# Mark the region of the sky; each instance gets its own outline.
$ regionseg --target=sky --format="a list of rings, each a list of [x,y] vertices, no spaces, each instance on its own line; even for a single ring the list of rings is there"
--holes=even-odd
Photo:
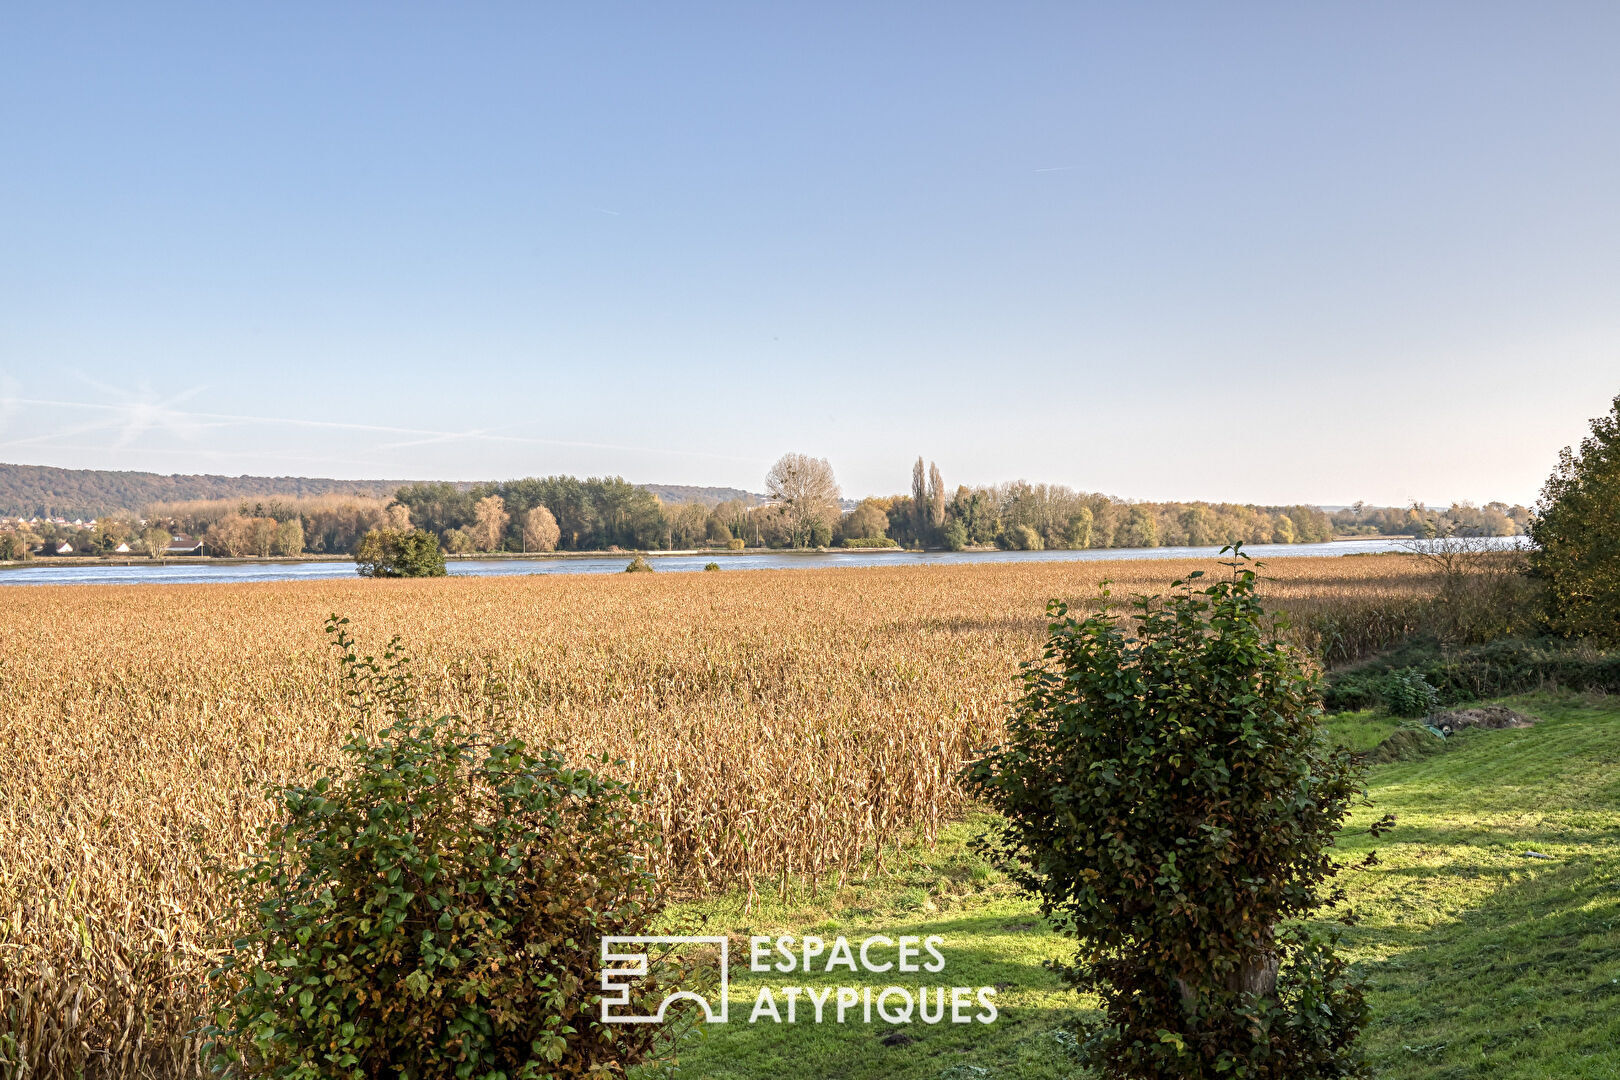
[[[937,462],[949,486],[1026,478],[1131,498],[1330,504],[1532,500],[1558,455],[1620,391],[1620,4],[1602,3],[862,3],[792,4],[15,4],[0,11],[0,461],[77,467],[364,478],[479,479],[563,473],[760,489],[772,460],[789,450],[827,457],[852,497],[906,490],[918,454]]]

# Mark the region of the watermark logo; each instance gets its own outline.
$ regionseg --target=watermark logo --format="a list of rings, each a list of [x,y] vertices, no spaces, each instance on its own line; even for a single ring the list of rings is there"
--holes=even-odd
[[[601,951],[602,1020],[608,1024],[663,1023],[670,1005],[681,1000],[692,1000],[700,1006],[706,1023],[728,1023],[729,959],[729,939],[723,936],[612,936],[602,938]],[[674,991],[665,996],[654,1014],[613,1013],[614,1006],[630,1006],[632,983],[628,980],[647,977],[650,970],[650,951],[653,946],[675,947],[684,945],[717,946],[719,950],[718,1010],[703,995],[689,990]]]
[[[993,1024],[998,1018],[997,987],[948,986],[942,937],[872,935],[854,946],[841,935],[830,942],[816,935],[753,936],[749,942],[749,972],[760,974],[813,976],[799,985],[761,986],[747,1021],[835,1023],[879,1021],[890,1024]],[[684,999],[696,1002],[702,1010],[704,1023],[728,1023],[729,941],[725,936],[627,936],[602,939],[602,1020],[608,1023],[664,1023],[671,1005]],[[689,990],[670,991],[650,1016],[621,1010],[631,1009],[633,980],[650,976],[654,946],[672,949],[684,946],[708,946],[718,951],[718,1007],[702,994]],[[843,971],[898,980],[887,986],[826,985],[823,977]]]

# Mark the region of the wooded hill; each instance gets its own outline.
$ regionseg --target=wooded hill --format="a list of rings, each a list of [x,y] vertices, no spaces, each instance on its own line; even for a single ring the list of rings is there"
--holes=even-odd
[[[748,506],[764,505],[768,500],[765,496],[732,487],[707,487],[686,485],[642,484],[638,486],[659,498],[665,505],[698,504],[712,508],[724,502],[736,501]]]
[[[0,463],[0,517],[90,519],[112,514],[139,515],[149,504],[276,496],[303,497],[338,494],[388,498],[408,480],[347,480],[302,477],[230,476],[207,474],[159,474],[150,472],[78,469]],[[640,486],[658,496],[665,504],[698,503],[709,507],[735,499],[751,506],[763,502],[763,497],[736,488],[649,484]],[[455,486],[470,489],[471,482]]]
[[[150,503],[277,495],[310,496],[333,494],[387,496],[403,481],[350,481],[324,478],[162,474],[148,472],[70,469],[46,466],[0,464],[0,516],[27,517],[95,518],[116,513],[137,514]]]

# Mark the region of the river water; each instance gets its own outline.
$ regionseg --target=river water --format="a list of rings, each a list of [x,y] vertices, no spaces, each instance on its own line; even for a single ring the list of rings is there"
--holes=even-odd
[[[647,557],[657,571],[694,572],[715,561],[725,571],[913,565],[952,565],[987,562],[1049,562],[1139,559],[1215,558],[1219,547],[1158,547],[1143,549],[1115,548],[1066,551],[917,552],[901,551],[755,552],[652,555]],[[66,558],[45,563],[0,570],[0,585],[113,584],[175,584],[289,581],[354,578],[355,566],[347,561],[274,562],[221,564],[175,559],[161,565],[110,566],[92,563],[76,564]],[[548,574],[594,574],[623,572],[632,555],[626,553],[596,556],[451,559],[446,565],[451,576],[494,576]],[[1410,539],[1381,537],[1310,544],[1245,546],[1245,551],[1255,557],[1327,557],[1406,550]],[[1493,546],[1513,546],[1522,538],[1495,538]]]

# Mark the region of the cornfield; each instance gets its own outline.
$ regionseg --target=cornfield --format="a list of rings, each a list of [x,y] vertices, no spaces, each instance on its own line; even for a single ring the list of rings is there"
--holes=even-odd
[[[965,756],[997,736],[1019,662],[1037,652],[1048,597],[1087,602],[1107,576],[1117,597],[1154,590],[1204,564],[1156,560],[810,571],[178,586],[15,588],[0,591],[0,1077],[198,1076],[205,977],[232,922],[206,861],[239,859],[270,812],[262,790],[332,758],[350,728],[322,621],[336,611],[374,652],[397,632],[412,652],[424,708],[473,716],[497,712],[503,725],[531,741],[558,741],[572,756],[610,754],[668,837],[662,869],[686,889],[771,888],[789,876],[835,880],[902,836],[929,836],[962,805],[953,775]],[[1345,655],[1404,629],[1432,586],[1432,577],[1409,557],[1275,560],[1265,589],[1314,646],[1328,626]]]

